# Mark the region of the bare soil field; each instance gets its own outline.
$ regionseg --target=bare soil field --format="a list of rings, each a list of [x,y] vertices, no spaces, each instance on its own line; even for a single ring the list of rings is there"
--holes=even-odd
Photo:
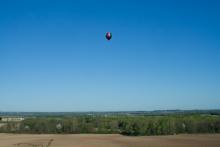
[[[220,147],[220,134],[216,134],[194,135],[184,135],[162,136],[152,136],[136,137],[132,137],[124,136],[116,134],[110,135],[83,134],[69,135],[27,135],[21,134],[23,135],[15,134],[0,134],[0,147]]]

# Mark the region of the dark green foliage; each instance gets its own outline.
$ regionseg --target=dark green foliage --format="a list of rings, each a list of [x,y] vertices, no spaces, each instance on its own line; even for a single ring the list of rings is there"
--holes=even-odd
[[[70,117],[72,116],[64,117],[43,117],[27,118],[21,122],[11,122],[4,126],[0,128],[0,132],[25,133],[35,133],[39,134],[44,133],[56,134],[60,133],[64,134],[85,133],[100,133],[98,134],[107,133],[117,133],[134,136],[141,135],[170,135],[184,133],[220,133],[220,116],[214,115],[193,115],[178,115],[156,116],[95,116],[78,116]]]

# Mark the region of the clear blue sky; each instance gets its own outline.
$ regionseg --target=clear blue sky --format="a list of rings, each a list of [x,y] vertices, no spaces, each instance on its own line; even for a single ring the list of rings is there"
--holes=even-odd
[[[0,111],[103,111],[136,110],[175,109],[213,109],[220,108],[220,1],[202,0],[194,1],[190,0],[172,1],[125,0],[121,1],[117,0],[69,1],[63,0],[57,1],[25,0],[14,0],[0,2]],[[114,35],[111,41],[105,40],[105,34],[109,30]]]

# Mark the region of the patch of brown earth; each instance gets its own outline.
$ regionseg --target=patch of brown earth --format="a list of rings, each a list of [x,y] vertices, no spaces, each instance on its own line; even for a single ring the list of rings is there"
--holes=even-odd
[[[7,134],[0,134],[0,147],[220,147],[220,134],[216,134],[194,135],[184,135],[162,136],[152,136],[136,137],[132,137],[124,136],[116,134],[108,135],[87,134],[65,135],[29,135]]]

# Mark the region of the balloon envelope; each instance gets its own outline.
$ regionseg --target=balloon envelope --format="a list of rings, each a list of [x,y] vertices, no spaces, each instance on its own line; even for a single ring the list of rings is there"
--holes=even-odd
[[[112,38],[112,33],[111,32],[107,32],[106,35],[106,39],[109,40]]]

